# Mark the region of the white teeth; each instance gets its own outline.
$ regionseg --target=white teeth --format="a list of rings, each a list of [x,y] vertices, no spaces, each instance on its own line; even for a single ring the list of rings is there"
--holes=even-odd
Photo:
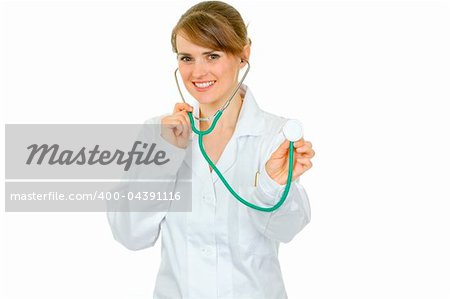
[[[204,88],[208,87],[214,84],[214,81],[208,81],[210,82],[198,83],[194,83],[197,87]]]

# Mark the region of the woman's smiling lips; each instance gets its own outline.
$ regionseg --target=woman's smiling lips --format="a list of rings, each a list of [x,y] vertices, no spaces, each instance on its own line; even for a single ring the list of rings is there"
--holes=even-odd
[[[196,89],[196,90],[201,92],[209,90],[215,84],[216,80],[211,80],[209,81],[194,81],[192,82]]]

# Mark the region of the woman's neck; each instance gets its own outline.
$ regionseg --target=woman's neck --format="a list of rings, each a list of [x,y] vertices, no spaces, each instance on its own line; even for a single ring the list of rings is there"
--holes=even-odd
[[[218,134],[219,133],[231,130],[234,131],[239,116],[243,101],[242,97],[238,91],[231,101],[229,105],[223,112],[223,113],[217,122],[215,127],[212,133]],[[204,117],[213,116],[225,103],[214,103],[216,104],[199,105],[200,117]],[[214,119],[213,117],[208,121],[200,121],[200,129],[204,130],[208,129],[211,125]]]

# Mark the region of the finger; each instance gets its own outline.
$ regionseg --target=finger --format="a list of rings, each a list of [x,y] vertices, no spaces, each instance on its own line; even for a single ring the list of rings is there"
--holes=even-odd
[[[306,142],[305,141],[302,137],[301,139],[297,141],[294,143],[294,147],[297,148],[305,145]]]
[[[183,112],[177,112],[181,114],[178,115],[181,115],[183,118],[183,123],[187,126],[189,127],[187,128],[191,128],[191,124],[190,119],[188,115],[185,111],[181,111]]]
[[[182,134],[181,135],[183,139],[186,139],[188,136],[188,130],[189,132],[188,128],[183,128]]]
[[[189,136],[191,135],[192,131],[192,129],[191,124],[187,115],[185,116],[185,120],[186,124],[185,122],[186,135]]]
[[[293,175],[296,179],[297,178],[311,168],[307,166],[306,165],[297,163],[294,168]]]
[[[174,129],[179,122],[177,118],[171,117],[169,118],[167,118],[164,122],[163,124],[162,122],[163,127],[171,129]]]
[[[174,108],[173,113],[179,112],[182,111],[186,111],[193,112],[193,107],[190,105],[186,103],[176,103]]]
[[[172,116],[172,119],[176,120],[180,122],[187,127],[190,127],[190,123],[189,118],[186,112],[182,111],[184,112],[178,112]]]
[[[189,131],[189,127],[188,125],[184,123],[184,120],[178,120],[178,124],[176,126],[176,136],[180,136],[184,133]]]
[[[175,126],[175,127],[173,131],[175,135],[176,137],[177,135],[177,137],[181,134],[182,130],[179,123]]]
[[[191,126],[191,123],[190,118],[188,114],[185,110],[181,111],[180,111],[173,114],[173,116],[183,116],[183,119],[185,119],[185,123],[190,126]]]
[[[181,121],[186,124],[189,124],[190,123],[189,118],[186,112],[187,111],[179,111],[181,112],[177,112],[171,116]]]
[[[178,120],[182,120],[183,119],[182,114],[183,116],[183,112],[178,112],[165,118],[164,121],[165,124],[177,123]]]
[[[191,106],[189,104],[185,103],[176,103],[174,107],[174,111],[173,112],[175,113],[181,111],[187,111],[191,109]]]
[[[272,155],[273,158],[282,158],[286,156],[286,154],[289,150],[290,145],[290,141],[286,139],[280,144],[280,145],[277,149]]]
[[[190,121],[188,116],[187,113],[184,113],[184,124],[186,131],[185,129],[186,136],[183,135],[183,137],[186,137],[191,134],[192,130]]]
[[[307,158],[313,158],[315,155],[315,151],[311,149],[303,153],[301,153],[301,156]]]
[[[308,158],[299,158],[295,160],[297,161],[296,162],[302,166],[302,168],[304,168],[306,170],[310,169],[312,167],[312,163],[310,159]]]
[[[191,126],[189,118],[187,114],[185,114],[184,117],[184,123],[186,127],[186,130],[187,132],[191,130]]]
[[[190,130],[190,125],[188,121],[184,115],[178,115],[177,118],[177,123],[178,121],[177,128],[178,136],[185,132],[187,133],[183,135],[187,135],[187,134]]]
[[[315,151],[308,145],[304,145],[304,146],[297,148],[296,151],[297,154],[300,154],[305,157],[313,157],[315,155]]]

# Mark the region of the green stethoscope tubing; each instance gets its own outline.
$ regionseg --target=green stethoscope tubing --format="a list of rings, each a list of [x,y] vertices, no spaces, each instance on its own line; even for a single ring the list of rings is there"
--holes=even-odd
[[[204,131],[198,130],[195,126],[194,119],[192,115],[192,112],[188,112],[188,114],[193,132],[199,135],[199,145],[201,152],[208,163],[211,167],[216,173],[230,193],[239,201],[243,204],[249,207],[259,211],[267,212],[271,212],[279,208],[283,204],[287,197],[290,187],[292,178],[294,159],[294,142],[290,140],[289,153],[289,166],[287,182],[285,187],[284,192],[277,204],[271,207],[261,207],[253,204],[247,201],[238,195],[228,183],[218,168],[216,167],[207,154],[203,146],[203,136],[208,134],[212,132],[215,126],[223,111],[219,110],[215,116],[210,128]]]

